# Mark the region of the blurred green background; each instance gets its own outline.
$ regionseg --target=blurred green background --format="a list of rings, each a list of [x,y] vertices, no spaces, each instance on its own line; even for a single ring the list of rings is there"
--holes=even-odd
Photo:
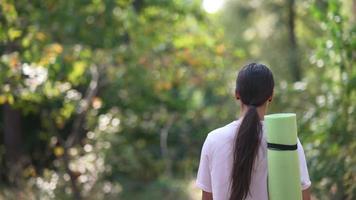
[[[356,142],[355,138],[356,128],[356,0],[203,0],[45,0],[0,0],[0,199],[139,199],[195,200],[200,198],[200,191],[193,186],[198,165],[201,147],[207,133],[236,119],[240,110],[234,99],[234,84],[238,69],[248,62],[254,61],[267,64],[273,71],[276,80],[275,97],[270,112],[296,112],[298,117],[299,134],[305,150],[312,183],[313,199],[348,200],[356,199]]]

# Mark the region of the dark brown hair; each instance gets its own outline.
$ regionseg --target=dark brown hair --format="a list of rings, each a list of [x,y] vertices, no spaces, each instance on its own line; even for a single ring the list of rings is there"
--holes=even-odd
[[[261,137],[262,127],[258,113],[257,108],[265,103],[273,94],[274,82],[272,73],[265,65],[261,64],[252,63],[245,66],[239,71],[236,82],[236,94],[238,94],[240,99],[244,105],[248,106],[248,109],[243,118],[235,138],[233,161],[231,183],[231,191],[230,200],[242,200],[246,198],[248,194],[251,181],[251,177],[255,159],[257,155]]]

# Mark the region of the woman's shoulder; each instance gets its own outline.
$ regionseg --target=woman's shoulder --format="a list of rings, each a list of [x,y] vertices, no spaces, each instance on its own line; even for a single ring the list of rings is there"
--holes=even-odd
[[[212,143],[222,142],[223,141],[227,139],[229,140],[230,139],[235,136],[236,131],[239,125],[239,120],[236,120],[232,122],[216,129],[215,129],[208,134],[207,139],[208,140]]]

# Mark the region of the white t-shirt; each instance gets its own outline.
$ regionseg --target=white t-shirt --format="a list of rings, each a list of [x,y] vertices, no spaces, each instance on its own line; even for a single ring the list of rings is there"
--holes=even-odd
[[[233,154],[234,139],[237,129],[241,122],[241,119],[230,123],[209,133],[202,148],[200,163],[196,183],[197,187],[205,191],[213,194],[213,200],[228,200],[230,193],[230,189]],[[256,158],[251,178],[250,192],[246,199],[247,200],[268,200],[267,181],[267,144],[264,130],[262,140],[257,157]],[[303,190],[308,188],[311,184],[307,168],[307,167],[303,148],[298,138],[298,153],[300,166],[301,184]]]

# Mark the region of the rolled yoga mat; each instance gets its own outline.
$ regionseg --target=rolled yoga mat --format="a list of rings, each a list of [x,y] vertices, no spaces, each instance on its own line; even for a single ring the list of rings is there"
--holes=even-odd
[[[265,115],[265,121],[268,146],[267,154],[268,164],[268,184],[269,200],[301,200],[302,198],[298,155],[297,148],[297,133],[296,114],[292,113],[282,113],[278,114]]]

